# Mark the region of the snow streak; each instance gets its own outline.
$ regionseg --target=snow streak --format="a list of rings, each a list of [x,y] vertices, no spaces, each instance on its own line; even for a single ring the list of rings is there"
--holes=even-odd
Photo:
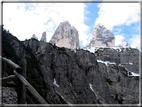
[[[107,61],[97,60],[97,62],[104,63],[107,67],[108,65],[109,64],[115,64],[116,66],[116,63]]]
[[[98,99],[97,95],[94,90],[92,86],[93,85],[89,83],[90,87],[90,88],[94,93],[97,98]]]
[[[58,88],[59,86],[56,82],[55,77],[54,79],[54,83],[52,84],[55,84]]]

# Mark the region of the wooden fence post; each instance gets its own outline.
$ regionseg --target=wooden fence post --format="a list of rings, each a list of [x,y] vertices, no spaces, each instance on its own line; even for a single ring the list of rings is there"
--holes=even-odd
[[[3,60],[2,62],[2,77],[5,77],[5,74],[6,64]]]
[[[23,83],[30,92],[36,99],[36,100],[42,104],[47,104],[46,100],[36,91],[33,87],[23,76],[19,74],[14,70],[14,73],[19,80]]]
[[[33,87],[26,79],[26,63],[24,60],[24,64],[21,64],[22,68],[21,70],[21,67],[10,60],[6,58],[2,58],[3,61],[7,63],[12,67],[15,69],[13,73],[16,75],[14,76],[15,75],[13,75],[3,78],[3,83],[6,83],[7,81],[15,79],[15,76],[17,80],[18,80],[17,88],[17,92],[18,102],[16,103],[21,104],[26,104],[26,87],[36,99],[39,103],[43,104],[47,104],[46,100],[36,91]],[[10,84],[6,84],[13,87],[14,85],[14,87],[17,85],[13,84],[9,83]],[[1,60],[1,55],[0,58]],[[33,103],[32,100],[31,102]],[[49,104],[48,105],[49,107]]]
[[[17,92],[18,96],[18,104],[26,104],[26,88],[23,83],[19,80],[18,81],[18,94]],[[22,72],[20,73],[25,79],[26,77],[26,65],[24,64],[20,67],[22,67]]]

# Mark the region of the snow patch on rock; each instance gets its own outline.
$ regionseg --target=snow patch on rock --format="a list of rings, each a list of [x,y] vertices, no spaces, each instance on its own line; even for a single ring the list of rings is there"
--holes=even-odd
[[[58,87],[60,86],[56,83],[56,79],[54,77],[54,81],[53,84],[54,84]]]
[[[97,62],[104,63],[107,67],[109,63],[110,64],[115,64],[116,66],[116,63],[115,62],[111,62],[107,61],[97,60]]]

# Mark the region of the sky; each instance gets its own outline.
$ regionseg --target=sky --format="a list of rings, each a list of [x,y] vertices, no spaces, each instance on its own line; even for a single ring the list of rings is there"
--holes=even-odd
[[[122,42],[126,42],[133,48],[140,48],[140,4],[138,3],[103,3],[99,2],[101,3],[3,3],[3,24],[5,29],[6,29],[20,40],[22,41],[26,39],[30,39],[34,33],[39,40],[41,39],[42,33],[46,31],[46,34],[47,42],[49,42],[56,29],[60,23],[61,22],[66,20],[67,21],[78,30],[79,34],[79,41],[80,47],[85,47],[90,36],[93,31],[94,26],[99,23],[103,25],[114,34],[115,38],[115,44],[116,46],[122,43]]]

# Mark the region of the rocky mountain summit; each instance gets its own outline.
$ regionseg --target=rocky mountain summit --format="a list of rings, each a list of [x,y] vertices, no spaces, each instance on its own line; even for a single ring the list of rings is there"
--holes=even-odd
[[[131,47],[127,42],[123,42],[117,46],[116,47],[128,48],[132,48]]]
[[[26,78],[45,99],[49,104],[68,104],[72,106],[72,104],[98,104],[96,105],[103,104],[105,107],[105,104],[139,104],[140,93],[139,92],[139,76],[140,78],[139,72],[140,68],[139,67],[139,54],[141,54],[138,49],[128,48],[122,48],[116,49],[108,47],[103,47],[95,48],[96,50],[92,52],[82,49],[71,49],[57,46],[47,42],[39,41],[35,39],[31,39],[21,42],[17,39],[11,35],[6,33],[6,31],[2,31],[6,36],[2,37],[3,50],[3,54],[10,59],[14,59],[19,64],[25,64],[27,69]],[[60,27],[67,28],[71,25],[65,22],[60,25],[58,29],[62,29]],[[8,49],[14,49],[10,52],[16,54],[8,54]]]
[[[56,46],[69,48],[70,49],[74,49],[79,48],[79,37],[78,32],[75,27],[71,26],[71,24],[67,21],[63,21],[65,22],[61,22],[57,28],[55,32],[50,41],[50,43],[54,45],[55,44]]]
[[[38,39],[34,33],[33,36],[31,38],[37,39],[38,41]]]
[[[46,42],[46,32],[44,32],[43,31],[42,36],[40,41],[42,41]]]
[[[91,37],[90,37],[86,46],[87,47],[82,48],[85,50],[87,50],[91,52],[95,53],[95,51],[96,51],[100,48],[106,48],[115,49],[116,51],[120,51],[119,52],[128,49],[126,50],[131,50],[131,47],[128,43],[124,42],[123,42],[117,46],[115,46],[115,38],[112,32],[106,29],[104,25],[97,24],[96,26],[95,24],[94,31],[92,33]]]
[[[94,30],[92,33],[91,37],[89,39],[87,46],[88,47],[102,46],[107,47],[114,47],[115,45],[115,38],[111,31],[107,30],[104,25],[97,24],[99,25],[95,25]]]

